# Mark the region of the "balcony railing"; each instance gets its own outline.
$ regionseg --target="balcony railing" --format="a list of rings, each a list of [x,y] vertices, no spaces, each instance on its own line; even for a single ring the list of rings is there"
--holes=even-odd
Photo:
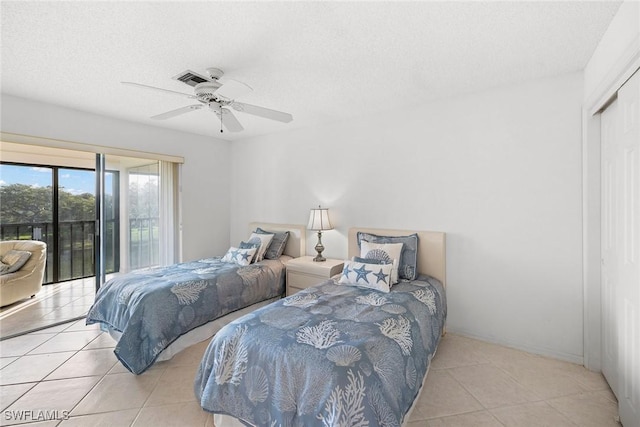
[[[44,280],[44,284],[94,276],[94,262],[95,257],[94,248],[95,221],[61,221],[58,228],[58,255],[54,253],[54,241],[53,222],[0,224],[0,240],[38,240],[47,243],[47,263]],[[129,240],[130,268],[135,269],[152,266],[158,264],[158,226],[159,218],[134,218],[129,221]],[[115,220],[107,220],[105,226],[105,269],[107,274],[119,271],[119,262],[120,252],[116,233]],[[58,268],[57,281],[54,272],[54,266],[57,262]]]

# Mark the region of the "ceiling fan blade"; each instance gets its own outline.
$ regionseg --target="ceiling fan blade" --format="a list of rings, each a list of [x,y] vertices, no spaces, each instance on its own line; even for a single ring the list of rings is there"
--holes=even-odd
[[[238,102],[234,102],[230,105],[237,111],[243,112],[265,118],[282,122],[287,123],[291,122],[293,118],[291,114],[270,109],[249,104]]]
[[[237,119],[230,110],[225,108],[217,109],[212,108],[217,117],[221,120],[223,125],[231,132],[238,132],[244,129],[240,122]]]
[[[162,120],[174,117],[185,113],[203,108],[203,105],[199,104],[194,105],[186,106],[157,115],[150,117],[153,119]]]
[[[244,95],[253,91],[251,87],[241,82],[234,80],[226,80],[218,90],[217,88],[216,94],[228,99],[233,100]]]
[[[186,94],[181,92],[174,91],[156,87],[137,83],[131,82],[120,82],[123,84],[148,89],[165,92],[193,99],[197,98],[196,97],[196,96],[190,94]]]

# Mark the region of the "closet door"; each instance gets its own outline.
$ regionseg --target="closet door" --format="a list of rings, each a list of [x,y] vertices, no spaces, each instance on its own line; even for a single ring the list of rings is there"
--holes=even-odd
[[[640,425],[640,246],[640,72],[636,72],[618,92],[619,111],[621,127],[619,133],[619,156],[621,164],[621,219],[620,241],[619,300],[620,305],[619,366],[620,378],[618,399],[619,403],[620,418],[625,426]]]
[[[640,426],[640,73],[639,71],[618,90],[618,99],[602,113],[602,236],[603,372],[618,399],[620,419],[624,426]]]

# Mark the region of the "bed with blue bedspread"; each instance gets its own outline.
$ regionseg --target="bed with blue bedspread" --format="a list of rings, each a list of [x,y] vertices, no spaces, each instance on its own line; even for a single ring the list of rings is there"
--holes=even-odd
[[[128,273],[114,278],[101,287],[87,316],[87,324],[100,323],[107,329],[118,331],[120,338],[113,352],[127,369],[136,374],[142,373],[154,363],[159,354],[173,342],[187,332],[227,314],[267,299],[280,296],[284,290],[284,263],[280,260],[265,260],[245,266],[224,262],[218,257],[176,264],[144,271]]]
[[[194,390],[202,408],[215,414],[216,425],[295,426],[399,426],[406,422],[421,390],[431,361],[443,332],[446,315],[446,299],[444,290],[444,233],[437,233],[440,240],[434,244],[423,242],[422,264],[417,271],[435,271],[443,280],[421,274],[414,280],[402,280],[387,292],[360,286],[345,285],[335,278],[285,298],[253,312],[225,326],[213,339],[205,353],[195,379]],[[435,249],[437,256],[426,261],[425,257]]]
[[[241,266],[241,262],[222,262],[230,254],[241,255],[245,252],[233,246],[223,258],[212,258],[130,273],[113,278],[101,287],[87,316],[87,324],[99,323],[117,342],[114,352],[123,365],[133,373],[140,374],[150,367],[155,361],[166,360],[188,347],[209,338],[223,326],[244,314],[280,298],[284,292],[285,263],[293,257],[299,257],[306,247],[304,227],[300,225],[253,222],[248,225],[251,235],[259,230],[263,233],[274,233],[281,237],[270,241],[264,260]]]

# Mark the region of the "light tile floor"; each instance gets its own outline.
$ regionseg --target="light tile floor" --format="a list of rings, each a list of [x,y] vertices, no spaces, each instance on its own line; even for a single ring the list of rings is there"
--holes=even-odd
[[[197,368],[208,341],[196,345],[184,351],[169,361],[158,363],[142,375],[136,376],[126,371],[112,353],[114,342],[94,326],[84,326],[84,320],[0,342],[0,425],[22,424],[27,420],[15,420],[17,415],[56,417],[61,419],[35,422],[29,425],[46,426],[213,426],[212,417],[200,408],[194,397],[193,382]],[[443,338],[435,357],[421,396],[415,406],[407,425],[411,427],[496,426],[567,426],[593,427],[621,426],[613,419],[617,414],[615,398],[602,376],[577,365],[543,357],[455,335],[449,334]]]

